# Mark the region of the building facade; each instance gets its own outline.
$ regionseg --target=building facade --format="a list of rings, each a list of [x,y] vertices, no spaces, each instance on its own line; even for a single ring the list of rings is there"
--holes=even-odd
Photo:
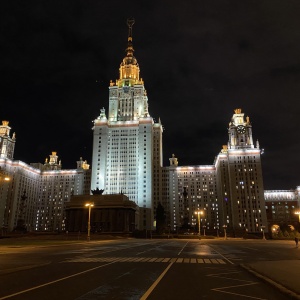
[[[277,232],[281,228],[293,227],[299,230],[300,212],[300,207],[299,205],[300,201],[299,197],[300,189],[300,185],[294,190],[265,190],[264,194],[266,209],[267,218],[269,230],[273,232]]]
[[[244,119],[244,114],[240,109],[236,109],[229,126],[228,132],[229,136],[228,142],[217,156],[213,165],[201,166],[178,166],[178,159],[173,155],[170,159],[170,166],[163,168],[162,204],[166,209],[166,213],[169,224],[173,230],[180,228],[198,228],[198,218],[197,213],[201,211],[200,227],[205,228],[207,232],[217,233],[225,229],[233,235],[241,235],[245,232],[258,232],[267,227],[267,222],[264,199],[264,192],[261,163],[261,152],[258,141],[254,147],[252,133],[252,127],[249,118]]]
[[[55,151],[51,154],[44,164],[38,163],[33,163],[29,165],[21,161],[13,160],[15,140],[15,133],[10,138],[10,128],[5,120],[0,128],[1,150],[0,166],[1,170],[9,180],[0,182],[0,227],[2,232],[15,230],[30,231],[61,231],[65,230],[65,206],[72,195],[90,194],[91,171],[87,162],[80,159],[77,163],[77,168],[72,170],[64,170]]]
[[[200,223],[201,227],[206,228],[206,230],[217,234],[221,224],[219,208],[218,192],[216,182],[216,169],[214,165],[192,166],[178,166],[178,159],[173,155],[170,159],[170,167],[163,167],[163,195],[161,203],[166,210],[166,215],[168,222],[172,230],[188,232],[188,231],[198,229],[198,212],[201,212]]]
[[[112,195],[82,195],[72,196],[70,201],[66,203],[66,230],[70,232],[83,232],[87,231],[88,221],[90,219],[91,232],[99,233],[112,232],[125,233],[132,232],[136,229],[136,225],[139,221],[139,209],[135,202],[129,200],[128,197],[122,194],[114,194]],[[90,212],[90,216],[88,216],[89,212],[89,208],[85,206],[87,203],[91,205]]]

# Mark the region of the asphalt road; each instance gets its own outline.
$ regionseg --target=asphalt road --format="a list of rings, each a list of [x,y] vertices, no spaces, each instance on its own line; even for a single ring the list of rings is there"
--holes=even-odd
[[[163,240],[150,240],[122,239],[121,240],[95,241],[64,245],[27,247],[5,246],[0,245],[0,299],[20,299],[25,300],[46,299],[76,299],[81,300],[106,299],[216,299],[269,299],[276,300],[290,299],[259,279],[255,277],[239,266],[243,263],[271,260],[287,260],[300,258],[300,252],[295,250],[293,243],[288,241],[238,240],[179,240],[175,239]]]

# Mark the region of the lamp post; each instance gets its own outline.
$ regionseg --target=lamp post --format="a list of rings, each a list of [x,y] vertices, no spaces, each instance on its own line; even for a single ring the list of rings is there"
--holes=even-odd
[[[265,230],[266,226],[260,226],[261,230],[263,233],[263,240],[267,239],[266,238],[265,235]]]
[[[295,211],[295,214],[298,215],[299,219],[298,221],[300,224],[300,211]]]
[[[198,229],[199,239],[201,235],[200,220],[200,215],[204,214],[203,213],[203,211],[197,211],[194,213],[198,215]],[[205,233],[204,234],[205,236]]]
[[[205,236],[206,236],[205,231],[206,225],[203,225],[204,235]]]
[[[91,208],[95,205],[92,203],[88,203],[84,205],[89,208],[88,219],[88,231],[87,240],[90,241],[90,228],[91,228],[90,224],[91,212]]]
[[[264,233],[265,226],[261,226],[261,228],[263,236],[263,240],[266,240],[265,235],[265,231]]]
[[[298,232],[300,228],[300,211],[299,210],[294,212],[297,216],[298,214],[298,219],[299,217],[298,221],[299,225],[298,223]]]
[[[224,231],[224,239],[227,240],[227,232],[226,231],[227,225],[223,225]]]

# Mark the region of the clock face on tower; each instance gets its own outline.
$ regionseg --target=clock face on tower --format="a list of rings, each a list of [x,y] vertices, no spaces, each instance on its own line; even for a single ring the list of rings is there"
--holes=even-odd
[[[247,131],[246,130],[245,126],[240,125],[238,126],[237,127],[237,132],[241,134],[243,134]]]

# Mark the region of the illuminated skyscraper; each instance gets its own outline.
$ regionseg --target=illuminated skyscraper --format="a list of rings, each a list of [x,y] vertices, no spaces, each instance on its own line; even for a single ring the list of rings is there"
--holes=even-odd
[[[115,82],[111,81],[109,88],[109,108],[107,117],[104,109],[101,109],[100,115],[94,122],[93,156],[92,159],[92,189],[104,189],[104,194],[124,193],[128,196],[130,200],[134,201],[141,207],[140,212],[141,220],[140,224],[141,229],[150,229],[153,219],[152,215],[154,200],[153,184],[158,181],[159,175],[161,171],[162,161],[162,126],[160,122],[155,123],[148,110],[148,99],[143,80],[140,77],[140,70],[136,59],[133,55],[134,51],[132,43],[132,27],[134,23],[134,19],[129,19],[127,22],[129,30],[128,37],[128,42],[126,50],[126,55],[120,65],[119,72],[119,79]]]
[[[167,225],[172,229],[181,228],[184,222],[187,227],[196,225],[195,210],[203,210],[204,215],[201,221],[207,229],[218,230],[223,226],[234,232],[251,231],[260,231],[262,227],[266,225],[266,216],[264,204],[262,175],[259,144],[254,147],[252,135],[252,127],[248,117],[244,121],[244,115],[240,109],[236,110],[229,125],[229,138],[228,142],[216,159],[214,164],[209,166],[187,166],[179,167],[175,155],[171,158],[169,167],[162,167],[162,135],[163,129],[160,121],[155,123],[148,110],[148,100],[143,81],[140,77],[140,69],[135,57],[132,42],[132,26],[135,20],[128,20],[129,33],[126,54],[119,68],[119,79],[114,82],[110,81],[109,92],[109,106],[108,115],[102,108],[99,116],[94,122],[93,158],[92,163],[92,189],[103,189],[105,194],[124,193],[140,207],[140,229],[151,229],[155,216],[155,211],[159,202],[164,206],[167,218]]]

